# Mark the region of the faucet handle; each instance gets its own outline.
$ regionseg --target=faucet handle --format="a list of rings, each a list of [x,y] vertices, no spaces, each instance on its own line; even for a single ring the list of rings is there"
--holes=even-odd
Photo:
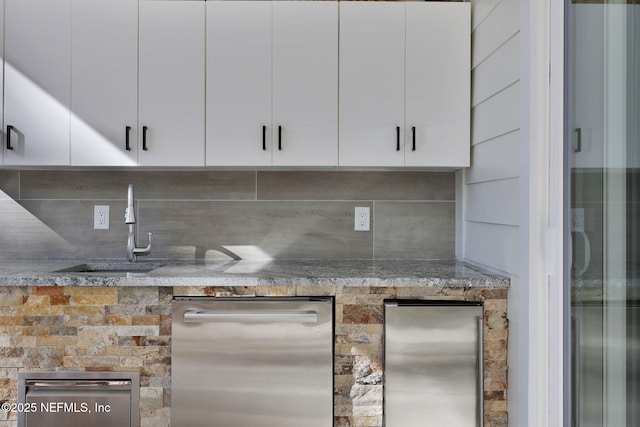
[[[151,251],[151,242],[153,233],[149,231],[148,236],[149,238],[147,247],[141,248],[134,248],[134,253],[137,255],[148,255]]]

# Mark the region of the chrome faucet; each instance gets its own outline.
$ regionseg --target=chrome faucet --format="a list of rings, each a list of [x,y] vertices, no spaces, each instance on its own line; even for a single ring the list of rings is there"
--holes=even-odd
[[[136,222],[134,204],[134,194],[133,185],[129,183],[128,190],[128,200],[127,207],[125,211],[125,223],[129,225],[128,239],[127,244],[127,262],[136,262],[138,256],[148,255],[151,251],[151,243],[152,233],[148,232],[149,238],[147,247],[141,248],[136,247],[135,234],[136,236]]]

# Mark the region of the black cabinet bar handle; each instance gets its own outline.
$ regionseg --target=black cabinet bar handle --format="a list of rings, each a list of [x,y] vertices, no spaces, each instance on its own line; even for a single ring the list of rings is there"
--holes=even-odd
[[[266,150],[266,125],[263,125],[262,128],[262,148],[265,152]]]
[[[396,127],[397,139],[397,144],[396,151],[400,151],[400,127],[398,126]]]
[[[575,129],[576,133],[576,143],[574,148],[574,152],[581,152],[582,150],[582,130],[581,128],[577,128]]]
[[[125,129],[125,147],[126,151],[131,151],[130,144],[130,132],[131,128],[130,126],[126,126]]]
[[[282,150],[282,126],[278,126],[278,150]]]
[[[147,144],[146,137],[148,128],[147,126],[143,126],[143,142],[143,150],[146,151],[147,151]]]
[[[14,126],[10,125],[7,125],[6,142],[6,149],[9,150],[13,150],[13,148],[11,145],[11,134],[14,129]]]
[[[416,128],[414,125],[412,128],[412,151],[416,151]]]

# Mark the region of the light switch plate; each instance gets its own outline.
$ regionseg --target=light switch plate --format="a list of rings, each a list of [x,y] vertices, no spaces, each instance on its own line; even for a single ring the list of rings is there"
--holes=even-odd
[[[109,206],[95,205],[94,208],[94,229],[109,229],[109,213],[110,211]]]

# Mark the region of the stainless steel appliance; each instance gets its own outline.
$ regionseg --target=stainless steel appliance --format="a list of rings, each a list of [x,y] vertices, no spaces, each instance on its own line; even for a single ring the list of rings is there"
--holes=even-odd
[[[172,425],[195,427],[329,427],[333,426],[333,298],[239,298],[175,297],[172,306]]]
[[[393,300],[385,302],[384,336],[385,341],[384,378],[384,418],[386,427],[440,426],[455,427],[479,427],[483,425],[482,414],[483,360],[482,342],[483,308],[480,304]]]
[[[132,372],[20,372],[18,376],[18,399],[16,411],[18,412],[18,427],[139,427],[139,374]]]

